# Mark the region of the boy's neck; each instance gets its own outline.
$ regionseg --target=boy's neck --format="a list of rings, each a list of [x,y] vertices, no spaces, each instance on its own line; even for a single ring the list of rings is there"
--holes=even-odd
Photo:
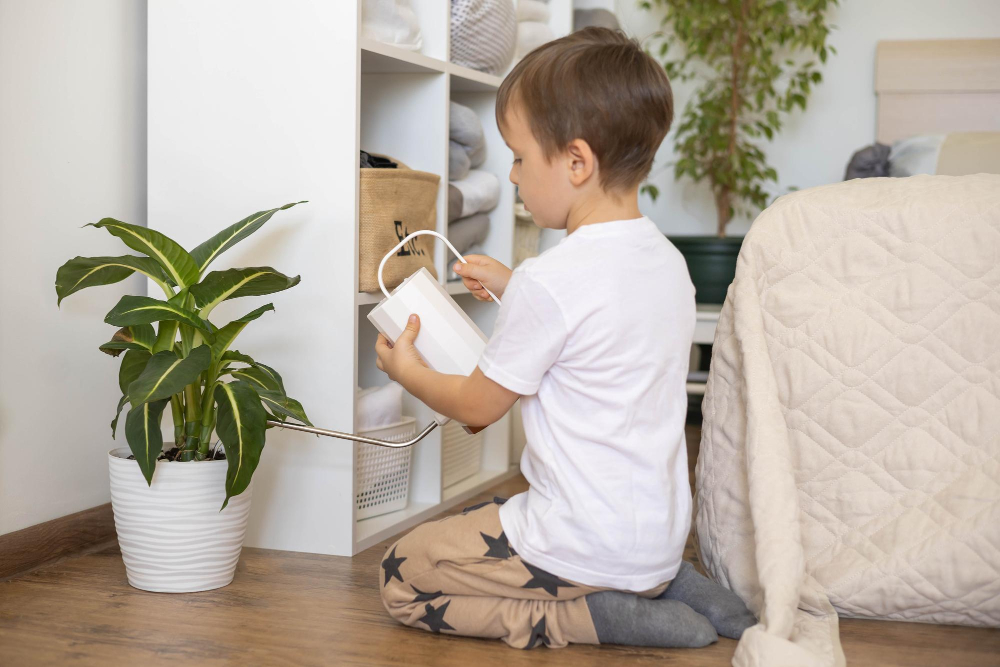
[[[642,217],[638,204],[638,187],[618,195],[609,193],[602,190],[589,197],[582,198],[571,207],[567,220],[567,234],[571,234],[578,229],[583,226],[621,220],[628,220]]]

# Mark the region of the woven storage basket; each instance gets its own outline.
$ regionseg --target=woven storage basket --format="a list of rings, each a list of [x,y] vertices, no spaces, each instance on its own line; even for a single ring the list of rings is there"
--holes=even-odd
[[[377,272],[379,264],[386,253],[410,233],[419,230],[436,228],[436,206],[440,176],[410,169],[393,158],[399,164],[396,169],[376,168],[361,168],[359,180],[359,290],[363,292],[379,292]],[[437,277],[434,265],[434,237],[420,236],[410,241],[387,262],[383,271],[383,278],[388,289],[396,287],[405,279],[423,267]]]
[[[483,431],[476,434],[469,434],[463,429],[462,425],[454,421],[449,421],[443,426],[441,447],[442,455],[442,486],[446,488],[479,472],[481,467],[483,444]]]
[[[413,447],[396,449],[364,444],[359,444],[356,461],[356,473],[357,487],[356,500],[357,508],[355,517],[359,520],[406,508],[408,503]],[[394,442],[405,442],[416,434],[415,417],[404,417],[401,423],[380,428],[360,431],[360,435]]]

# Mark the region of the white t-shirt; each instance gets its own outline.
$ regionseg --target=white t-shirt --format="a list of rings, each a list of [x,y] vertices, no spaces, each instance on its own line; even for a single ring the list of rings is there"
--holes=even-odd
[[[691,502],[684,431],[687,408],[686,383],[695,319],[694,289],[683,257],[647,217],[582,226],[554,247],[516,269],[504,293],[495,329],[478,365],[487,377],[520,395],[527,442],[520,465],[531,489],[510,499],[500,509],[500,520],[511,546],[527,561],[560,577],[592,586],[641,592],[673,579],[679,568],[691,521]]]

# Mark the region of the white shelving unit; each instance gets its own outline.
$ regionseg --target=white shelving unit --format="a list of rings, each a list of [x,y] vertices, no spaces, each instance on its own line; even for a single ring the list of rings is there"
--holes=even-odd
[[[278,311],[254,323],[240,337],[239,348],[282,371],[289,392],[301,400],[315,424],[338,430],[355,431],[355,388],[382,385],[389,379],[375,367],[375,331],[365,316],[382,295],[358,292],[358,150],[389,154],[412,168],[441,175],[436,229],[447,232],[448,102],[453,99],[477,111],[487,134],[487,169],[497,175],[502,185],[500,204],[490,213],[491,227],[483,251],[510,265],[514,246],[514,187],[507,178],[511,157],[495,124],[493,109],[500,78],[449,63],[449,3],[439,0],[410,0],[422,26],[423,48],[417,53],[360,37],[360,1],[331,3],[305,0],[283,3],[255,0],[149,0],[148,24],[148,222],[189,248],[251,212],[307,198],[309,203],[284,212],[219,260],[220,267],[266,265],[303,277],[296,289],[270,296]],[[247,546],[351,556],[517,473],[512,447],[518,452],[524,441],[509,414],[485,430],[481,471],[446,488],[442,488],[440,428],[415,446],[408,508],[380,516],[356,520],[354,467],[356,444],[271,429],[255,480]],[[498,307],[473,300],[460,284],[446,283],[446,251],[438,244],[434,257],[439,279],[485,333],[491,334]],[[560,35],[571,29],[571,0],[552,0],[553,26]],[[215,312],[220,322],[259,306],[260,298],[223,303]],[[408,395],[403,409],[422,426],[431,420],[430,410]]]

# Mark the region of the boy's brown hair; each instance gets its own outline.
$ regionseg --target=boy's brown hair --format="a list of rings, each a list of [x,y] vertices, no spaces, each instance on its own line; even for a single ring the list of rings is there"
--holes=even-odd
[[[597,158],[602,188],[612,191],[635,187],[648,175],[657,149],[668,131],[673,117],[673,102],[670,84],[665,72],[637,43],[618,31],[590,27],[545,44],[525,56],[503,81],[497,93],[496,118],[500,127],[515,99],[547,158],[564,150],[572,140],[579,138],[587,142]]]

